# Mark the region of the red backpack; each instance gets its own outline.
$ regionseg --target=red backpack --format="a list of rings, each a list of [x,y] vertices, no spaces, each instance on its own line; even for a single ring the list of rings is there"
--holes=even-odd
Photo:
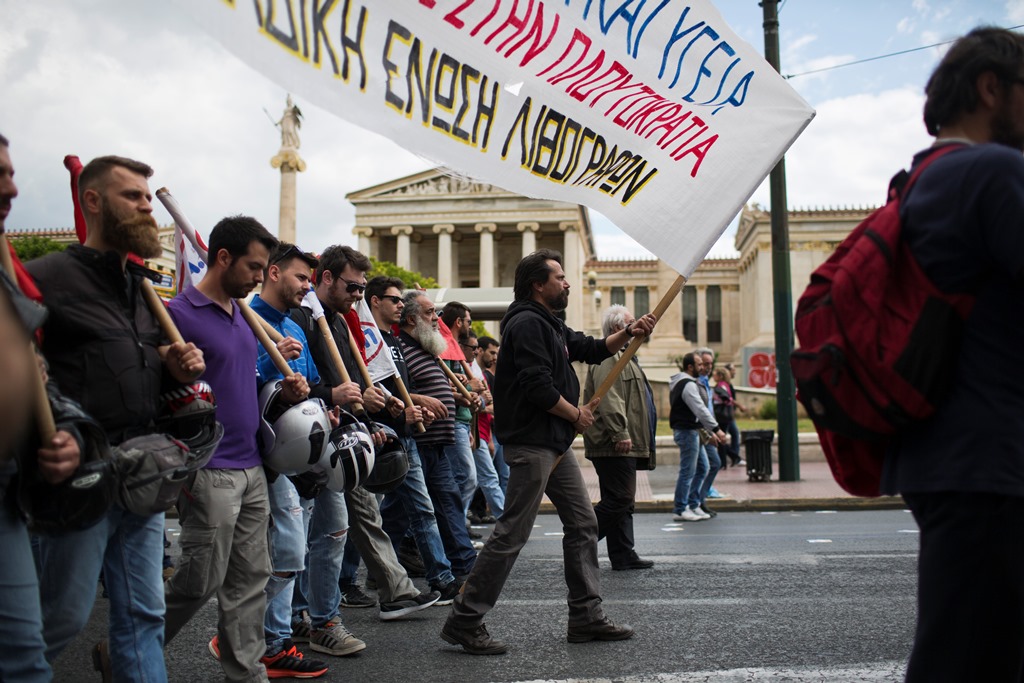
[[[810,285],[799,299],[794,323],[800,346],[790,356],[798,397],[813,421],[835,480],[853,495],[878,495],[882,465],[889,438],[906,426],[930,416],[947,391],[952,366],[958,353],[963,324],[974,303],[974,296],[943,294],[927,277],[901,238],[900,201],[931,162],[963,145],[945,145],[928,154],[907,178],[905,171],[893,179],[888,202],[863,220],[811,277]]]

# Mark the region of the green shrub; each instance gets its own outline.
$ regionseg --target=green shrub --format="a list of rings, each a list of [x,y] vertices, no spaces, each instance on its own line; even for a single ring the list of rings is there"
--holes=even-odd
[[[760,419],[769,420],[777,420],[778,414],[777,403],[775,399],[768,399],[761,404],[758,414]]]

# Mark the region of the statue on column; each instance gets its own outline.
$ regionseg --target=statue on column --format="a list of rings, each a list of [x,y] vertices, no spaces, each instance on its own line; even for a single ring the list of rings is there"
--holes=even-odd
[[[281,147],[278,153],[271,160],[272,168],[289,168],[300,172],[305,170],[306,165],[299,155],[300,141],[298,132],[301,127],[302,112],[294,103],[289,93],[286,100],[286,106],[281,119],[275,125],[281,130]]]

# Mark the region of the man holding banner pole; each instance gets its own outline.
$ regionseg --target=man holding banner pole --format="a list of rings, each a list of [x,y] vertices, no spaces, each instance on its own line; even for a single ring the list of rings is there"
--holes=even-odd
[[[206,467],[198,471],[178,501],[182,554],[177,573],[166,583],[166,641],[170,641],[211,597],[218,595],[218,628],[216,652],[227,681],[266,681],[264,627],[265,591],[271,572],[268,532],[269,508],[267,482],[256,437],[260,423],[256,376],[258,342],[235,300],[246,296],[263,280],[270,253],[279,243],[255,218],[234,216],[221,220],[210,233],[208,268],[202,281],[178,294],[168,308],[183,337],[195,340],[210,362],[204,377],[218,398],[217,418],[225,427],[225,436]],[[309,392],[303,376],[295,374],[284,381],[283,396],[293,403]]]
[[[92,160],[80,174],[78,193],[88,231],[84,243],[31,262],[25,266],[38,285],[51,315],[44,326],[43,351],[50,364],[50,373],[66,394],[80,403],[103,427],[112,445],[152,432],[160,407],[161,373],[165,370],[176,382],[193,382],[205,369],[203,353],[192,344],[168,344],[142,294],[143,273],[127,259],[131,252],[147,259],[162,254],[147,181],[154,171],[146,163],[109,155]],[[48,659],[52,661],[85,625],[92,610],[98,576],[103,569],[110,600],[109,651],[115,680],[167,680],[163,656],[165,608],[162,569],[164,514],[135,515],[116,503],[100,523],[83,531],[39,539],[37,556]]]
[[[379,507],[375,496],[361,486],[344,493],[349,516],[349,538],[366,564],[370,576],[378,584],[380,617],[384,620],[396,619],[432,605],[440,597],[435,592],[421,593],[412,582],[398,560],[390,539],[383,530]],[[353,307],[362,297],[366,287],[366,273],[371,267],[368,257],[349,247],[336,245],[327,248],[321,255],[316,272],[316,296],[323,308],[334,343],[350,377],[357,383],[362,374],[349,342],[351,320],[358,320]],[[326,386],[335,386],[341,383],[341,371],[335,367],[325,339],[314,324],[308,308],[294,308],[291,315],[305,334],[309,349]],[[378,387],[371,385],[363,388],[362,403],[368,416],[383,411],[390,402]],[[340,580],[353,580],[358,563],[351,564],[346,557]]]
[[[522,259],[515,270],[514,300],[501,323],[502,347],[496,366],[495,397],[495,433],[504,446],[510,474],[505,511],[485,545],[442,630],[441,638],[473,655],[492,655],[506,653],[507,645],[491,638],[482,619],[494,606],[521,549],[527,542],[545,492],[555,506],[564,529],[563,547],[569,611],[567,641],[575,643],[597,640],[624,640],[633,636],[633,628],[609,621],[601,606],[597,549],[598,523],[571,444],[576,436],[594,423],[593,411],[601,396],[578,408],[580,386],[571,361],[597,364],[610,357],[634,337],[650,335],[657,319],[650,313],[600,341],[569,329],[555,314],[567,308],[569,288],[558,251],[542,249]]]
[[[403,483],[394,491],[386,494],[380,508],[385,529],[398,551],[408,529],[422,559],[428,584],[442,596],[438,604],[450,604],[461,586],[452,573],[451,564],[446,555],[426,482],[421,459],[415,440],[407,431],[419,419],[428,425],[434,416],[429,410],[414,404],[388,423],[400,436],[409,459],[409,470]],[[411,382],[405,360],[397,339],[391,333],[391,328],[400,322],[404,304],[401,295],[405,283],[396,278],[378,276],[368,282],[366,296],[384,348],[399,374],[385,381],[385,386],[395,393],[399,391],[399,382],[407,388]]]

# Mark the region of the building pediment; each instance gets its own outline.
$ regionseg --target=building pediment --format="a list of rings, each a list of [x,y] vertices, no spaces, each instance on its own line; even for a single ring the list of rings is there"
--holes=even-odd
[[[459,175],[443,167],[436,168],[349,193],[345,198],[354,203],[363,200],[373,200],[385,198],[401,198],[405,197],[422,198],[433,196],[440,197],[494,195],[508,196],[513,194],[504,189]]]

